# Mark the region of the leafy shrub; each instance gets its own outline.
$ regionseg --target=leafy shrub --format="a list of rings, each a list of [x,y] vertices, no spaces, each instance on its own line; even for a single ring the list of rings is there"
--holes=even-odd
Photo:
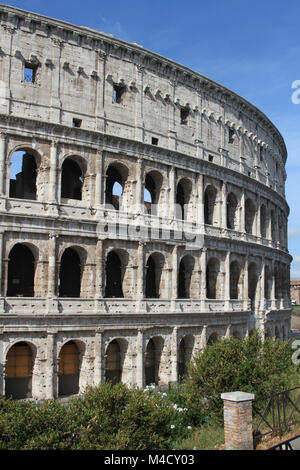
[[[225,392],[240,391],[254,393],[257,399],[264,397],[287,388],[291,385],[291,376],[295,375],[296,367],[291,361],[292,350],[289,342],[266,338],[264,342],[256,331],[254,334],[242,340],[232,337],[228,339],[220,339],[215,343],[206,347],[195,359],[190,366],[187,386],[188,406],[195,409],[202,409],[208,414],[221,419],[222,415],[223,405],[220,395]]]

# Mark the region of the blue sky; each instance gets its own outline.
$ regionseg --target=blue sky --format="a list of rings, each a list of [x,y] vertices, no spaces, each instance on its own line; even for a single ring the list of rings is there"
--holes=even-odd
[[[291,210],[289,220],[289,250],[294,258],[291,273],[292,277],[300,277],[300,162],[299,155],[300,133],[300,104],[292,103],[292,83],[300,78],[300,2],[295,0],[254,0],[247,2],[240,0],[216,0],[209,2],[202,0],[144,1],[116,0],[108,2],[92,0],[79,1],[75,0],[53,0],[49,2],[37,0],[11,1],[9,5],[110,33],[119,38],[134,42],[163,55],[219,82],[242,96],[263,111],[278,128],[285,140],[288,152],[286,196]]]

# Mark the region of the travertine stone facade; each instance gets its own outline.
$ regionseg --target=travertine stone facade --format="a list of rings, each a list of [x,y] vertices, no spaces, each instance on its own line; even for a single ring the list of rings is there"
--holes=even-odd
[[[284,339],[288,338],[290,326],[289,269],[291,259],[287,249],[287,219],[289,211],[285,198],[285,178],[286,147],[280,133],[263,113],[239,96],[211,80],[142,47],[84,27],[80,27],[10,7],[0,6],[0,217],[1,282],[0,315],[0,393],[18,397],[51,398],[84,390],[86,386],[110,379],[142,387],[151,382],[163,384],[177,380],[185,371],[190,358],[218,336],[247,336],[254,330]],[[17,157],[22,165],[15,169]]]
[[[292,301],[296,302],[296,304],[300,305],[300,279],[291,279],[290,289],[290,293],[291,299]]]

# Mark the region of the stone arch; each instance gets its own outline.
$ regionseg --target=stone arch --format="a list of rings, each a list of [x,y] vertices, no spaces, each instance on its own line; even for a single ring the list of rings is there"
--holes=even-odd
[[[208,299],[215,299],[220,298],[221,293],[220,290],[220,261],[216,258],[210,258],[208,261],[206,269],[206,295]]]
[[[249,265],[248,270],[248,296],[251,301],[252,309],[254,306],[256,297],[258,282],[259,275],[258,274],[258,268],[256,263],[252,261]]]
[[[5,394],[6,398],[12,397],[14,399],[23,399],[32,397],[32,385],[33,369],[35,360],[36,352],[32,345],[25,341],[20,341],[10,346],[6,356],[5,375]]]
[[[7,297],[34,297],[35,283],[35,259],[31,245],[24,243],[16,243],[9,253],[7,284]]]
[[[195,342],[195,337],[191,335],[185,335],[181,340],[179,344],[178,353],[178,376],[179,380],[186,376],[188,372],[188,365],[192,358],[193,350]]]
[[[190,255],[186,255],[181,258],[179,265],[178,271],[177,294],[178,299],[186,299],[191,298],[191,287],[192,276],[195,264],[195,258]]]
[[[58,360],[58,396],[75,395],[79,393],[79,387],[81,366],[83,355],[84,357],[85,346],[83,342],[71,339],[65,342],[62,346],[59,353]]]
[[[106,177],[105,200],[106,204],[113,206],[118,211],[122,206],[126,206],[125,195],[128,191],[127,184],[128,180],[129,170],[127,166],[122,163],[118,161],[114,161],[109,164],[106,171]]]
[[[271,238],[273,242],[277,241],[276,225],[276,221],[275,210],[273,209],[272,208],[270,213],[271,225]]]
[[[267,210],[265,204],[261,204],[260,211],[260,218],[261,234],[260,234],[262,238],[267,238],[267,234],[268,220]]]
[[[150,202],[144,202],[146,210],[149,214],[156,215],[160,215],[161,211],[158,204],[162,204],[162,195],[163,179],[163,175],[159,171],[155,170],[151,170],[146,173],[144,187],[148,192],[150,196]]]
[[[253,229],[256,212],[255,204],[253,203],[252,199],[248,198],[247,198],[245,202],[245,229],[246,233],[251,234],[253,234]]]
[[[227,228],[234,230],[237,226],[237,213],[238,201],[236,195],[232,192],[230,192],[227,197]]]
[[[106,278],[105,289],[105,298],[123,298],[125,292],[127,297],[131,297],[130,292],[130,280],[126,283],[127,276],[127,272],[129,259],[129,255],[127,251],[122,249],[112,249],[107,253],[105,267]]]
[[[177,219],[186,220],[187,220],[189,212],[188,207],[188,206],[190,202],[192,191],[192,182],[187,178],[181,178],[177,185],[176,194],[176,208],[175,212],[176,216]]]
[[[79,252],[82,254],[85,250],[81,249],[79,251],[77,247],[72,246],[65,249],[62,255],[60,260],[59,279],[59,297],[64,297],[79,298],[81,294],[82,265],[84,267],[84,263],[81,258]]]
[[[230,299],[237,299],[240,297],[239,286],[240,279],[241,273],[241,267],[237,260],[235,260],[230,263]]]
[[[124,363],[126,354],[128,347],[128,343],[125,339],[115,338],[110,341],[106,349],[105,360],[105,381],[109,381],[113,384],[115,384],[122,381]]]
[[[39,169],[41,162],[41,157],[37,152],[32,149],[24,147],[21,147],[16,149],[11,153],[10,158],[9,192],[9,197],[13,198],[33,200],[37,200],[38,189],[37,191]]]
[[[213,225],[214,223],[215,208],[216,204],[217,196],[217,189],[211,184],[206,187],[206,189],[204,195],[204,223],[208,225]]]
[[[162,337],[158,336],[149,339],[146,349],[145,356],[145,381],[146,385],[155,384],[159,384],[160,380],[161,357],[164,345],[164,341]]]
[[[265,299],[269,299],[271,298],[272,282],[272,273],[270,267],[267,265],[265,265],[264,280],[264,295]]]
[[[165,259],[164,255],[158,252],[153,252],[155,253],[150,254],[147,260],[146,267],[146,275],[145,290],[145,294],[146,298],[160,298],[162,291],[162,271],[165,263]]]
[[[87,166],[86,162],[83,158],[71,155],[65,158],[62,163],[61,170],[61,198],[64,199],[83,200],[83,189]]]
[[[207,341],[207,345],[212,345],[217,342],[220,338],[220,335],[218,333],[214,332],[209,336],[209,337]]]

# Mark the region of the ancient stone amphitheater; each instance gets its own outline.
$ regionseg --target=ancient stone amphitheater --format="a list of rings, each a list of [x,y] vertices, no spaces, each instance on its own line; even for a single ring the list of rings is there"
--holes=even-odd
[[[192,356],[218,337],[244,337],[257,328],[262,334],[288,339],[290,327],[289,268],[291,259],[287,249],[287,220],[289,209],[285,199],[285,174],[286,149],[282,136],[266,116],[249,102],[217,83],[187,68],[133,43],[125,42],[105,33],[2,5],[0,9],[1,30],[0,49],[0,211],[1,286],[0,309],[0,394],[15,397],[51,398],[83,392],[86,386],[108,380],[142,387],[153,382],[161,385],[176,381],[183,375]]]

